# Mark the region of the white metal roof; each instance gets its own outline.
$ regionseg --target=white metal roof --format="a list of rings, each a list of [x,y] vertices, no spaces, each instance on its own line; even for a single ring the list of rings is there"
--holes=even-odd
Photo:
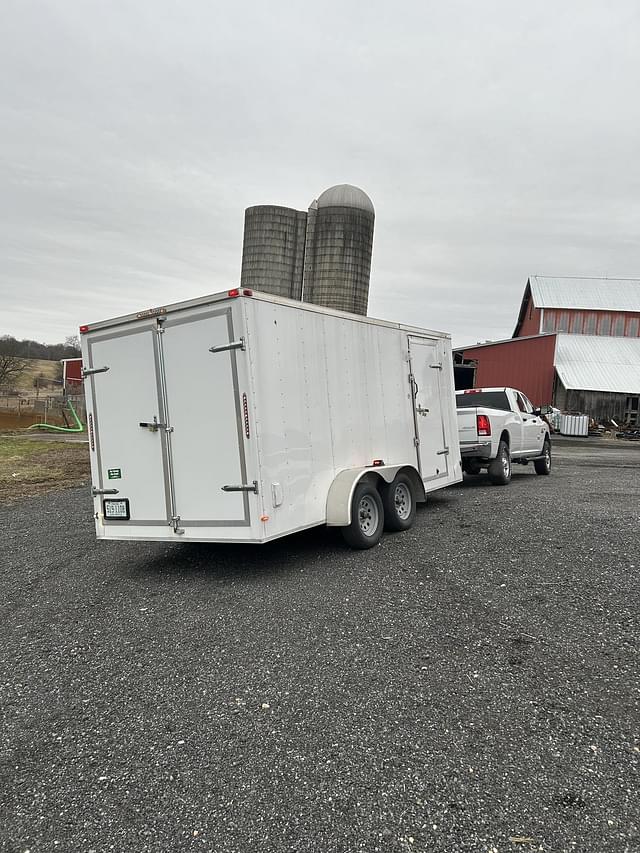
[[[555,360],[555,368],[565,388],[631,394],[640,394],[640,338],[576,335],[572,335],[559,333],[557,337]]]
[[[581,278],[573,277],[553,277],[531,276],[529,281],[535,307],[548,308],[623,311],[640,312],[640,279]]]

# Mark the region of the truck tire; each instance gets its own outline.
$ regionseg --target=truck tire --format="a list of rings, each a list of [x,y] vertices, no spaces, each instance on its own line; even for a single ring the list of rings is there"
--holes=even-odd
[[[488,468],[488,473],[490,481],[493,485],[507,485],[511,479],[512,468],[509,447],[505,441],[501,440],[499,443],[497,455],[491,462]]]
[[[469,475],[477,475],[481,473],[481,469],[480,465],[476,462],[472,460],[464,461],[463,459],[462,464],[462,468],[463,472]]]
[[[409,529],[414,523],[416,515],[416,504],[413,486],[409,477],[400,472],[390,484],[386,484],[382,492],[382,502],[384,510],[384,527],[390,531],[401,531]]]
[[[551,444],[548,437],[544,439],[543,450],[543,458],[534,460],[534,467],[537,475],[549,475],[551,470]]]
[[[358,484],[353,495],[351,512],[352,520],[350,525],[342,528],[342,535],[349,546],[356,549],[368,549],[378,544],[382,535],[384,524],[384,511],[381,497],[374,485],[367,482]]]

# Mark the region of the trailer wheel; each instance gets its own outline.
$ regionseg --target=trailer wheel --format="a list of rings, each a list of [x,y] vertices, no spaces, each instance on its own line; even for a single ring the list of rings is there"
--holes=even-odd
[[[416,515],[416,504],[412,482],[406,474],[399,473],[391,483],[384,486],[382,493],[382,500],[384,511],[384,525],[387,530],[394,531],[401,531],[409,529],[414,523]]]
[[[498,451],[495,459],[490,464],[488,470],[489,479],[493,485],[506,485],[510,482],[512,473],[509,447],[505,441],[501,440],[499,443]]]
[[[352,499],[351,524],[342,528],[342,533],[347,544],[356,549],[367,549],[375,546],[381,539],[384,523],[384,511],[381,497],[373,484],[365,482],[359,484],[356,488]]]
[[[543,448],[543,458],[538,460],[534,460],[534,466],[536,474],[541,475],[549,475],[551,470],[551,444],[548,438],[545,438]]]

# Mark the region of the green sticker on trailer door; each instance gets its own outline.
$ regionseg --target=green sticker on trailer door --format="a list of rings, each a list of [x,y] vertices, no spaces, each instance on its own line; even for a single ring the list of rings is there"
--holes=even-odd
[[[112,468],[107,470],[108,478],[109,480],[116,479],[122,478],[121,469],[117,468]]]

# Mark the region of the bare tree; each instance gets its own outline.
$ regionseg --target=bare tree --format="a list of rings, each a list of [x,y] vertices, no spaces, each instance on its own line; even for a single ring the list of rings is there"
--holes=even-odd
[[[28,359],[13,355],[0,355],[0,385],[6,385],[13,382],[18,379],[27,368],[29,364]]]

